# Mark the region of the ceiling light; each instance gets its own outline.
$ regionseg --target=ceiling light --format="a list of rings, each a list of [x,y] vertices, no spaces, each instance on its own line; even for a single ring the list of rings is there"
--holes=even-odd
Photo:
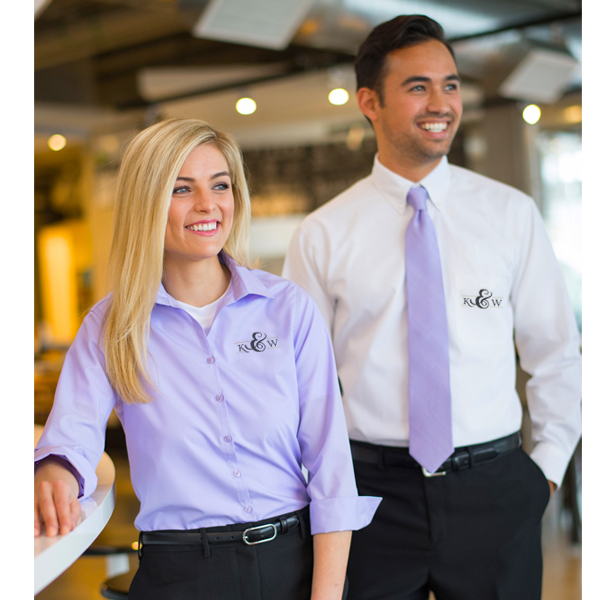
[[[245,97],[238,100],[236,104],[236,109],[240,114],[247,115],[254,113],[257,107],[256,103],[252,98]]]
[[[582,120],[582,107],[579,105],[568,106],[564,111],[564,116],[565,120],[569,123],[580,123]]]
[[[531,125],[537,123],[541,117],[541,113],[540,108],[536,105],[532,104],[527,106],[524,110],[522,115],[525,121]]]
[[[54,151],[58,151],[62,149],[66,146],[67,141],[65,137],[59,134],[53,134],[48,140],[48,145],[50,149]]]
[[[336,88],[329,93],[328,98],[330,103],[336,105],[342,105],[346,103],[349,99],[349,94],[345,89],[341,88]]]

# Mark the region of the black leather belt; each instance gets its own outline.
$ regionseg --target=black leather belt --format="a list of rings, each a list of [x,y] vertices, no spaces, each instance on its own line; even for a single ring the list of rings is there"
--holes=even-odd
[[[385,467],[416,468],[421,468],[426,477],[444,475],[448,472],[472,467],[480,463],[492,460],[521,446],[521,434],[517,432],[508,436],[484,443],[456,448],[450,457],[446,459],[436,472],[432,474],[423,468],[409,453],[408,448],[375,445],[351,440],[351,450],[353,459],[360,462],[375,464]]]
[[[250,527],[233,531],[220,531],[226,527],[216,527],[204,529],[208,544],[242,542],[247,545],[254,545],[274,540],[278,535],[282,535],[296,528],[300,523],[301,518],[308,519],[308,506],[300,511],[284,516],[275,518],[266,523],[262,522],[252,523]],[[153,545],[203,545],[202,530],[162,530],[147,532],[141,532],[139,538],[140,546]]]

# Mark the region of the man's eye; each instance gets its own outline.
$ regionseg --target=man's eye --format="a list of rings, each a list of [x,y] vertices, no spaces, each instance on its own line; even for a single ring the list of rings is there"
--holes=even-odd
[[[451,91],[459,90],[458,89],[458,84],[448,84],[445,89]]]
[[[410,91],[423,91],[425,90],[425,86],[421,85],[417,85],[417,86],[412,87]]]

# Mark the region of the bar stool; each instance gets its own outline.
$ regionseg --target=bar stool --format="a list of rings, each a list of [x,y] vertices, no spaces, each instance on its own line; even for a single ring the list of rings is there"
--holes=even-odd
[[[101,584],[100,593],[103,597],[112,600],[128,600],[128,592],[133,578],[136,572],[130,571],[129,572],[118,575],[107,580]]]
[[[115,600],[127,600],[129,588],[136,571],[131,569],[129,560],[130,554],[136,554],[136,550],[129,546],[125,547],[120,546],[100,545],[92,546],[84,553],[84,556],[105,556],[107,564],[107,573],[108,577],[101,585],[99,590],[102,597]]]

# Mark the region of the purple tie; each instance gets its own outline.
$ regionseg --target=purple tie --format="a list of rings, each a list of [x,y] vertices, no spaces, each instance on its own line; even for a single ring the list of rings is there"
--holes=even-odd
[[[453,451],[449,362],[449,345],[444,292],[439,252],[435,229],[426,207],[427,191],[422,187],[414,187],[408,192],[407,201],[413,208],[415,212],[406,230],[405,243],[407,300],[409,331],[409,452],[428,472],[434,473]]]

